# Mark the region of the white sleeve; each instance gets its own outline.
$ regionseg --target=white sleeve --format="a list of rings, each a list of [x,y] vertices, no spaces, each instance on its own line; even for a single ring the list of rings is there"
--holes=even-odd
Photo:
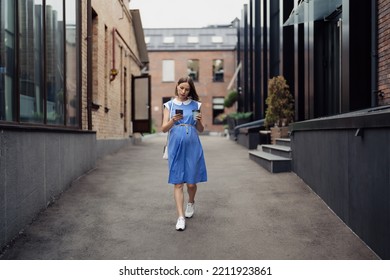
[[[200,110],[202,103],[198,102],[198,110]]]

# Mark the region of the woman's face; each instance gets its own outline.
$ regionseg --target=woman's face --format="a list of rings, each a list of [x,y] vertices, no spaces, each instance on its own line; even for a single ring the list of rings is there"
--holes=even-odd
[[[188,98],[188,95],[190,91],[190,87],[189,83],[185,82],[182,82],[184,83],[180,83],[177,87],[177,91],[178,95],[179,98],[184,99]]]

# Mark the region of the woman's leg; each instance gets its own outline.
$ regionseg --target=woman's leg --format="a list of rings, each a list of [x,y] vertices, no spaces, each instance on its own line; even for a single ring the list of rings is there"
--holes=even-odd
[[[197,189],[197,185],[195,184],[187,184],[187,190],[189,195],[189,199],[187,204],[185,212],[185,216],[186,218],[190,218],[194,215],[195,207],[195,196]]]
[[[195,199],[195,197],[197,190],[197,185],[195,184],[187,184],[187,190],[189,195],[189,199],[188,202],[190,203],[194,203]]]
[[[176,203],[177,211],[179,217],[184,217],[183,205],[184,203],[183,185],[184,184],[175,184],[174,187],[174,198]]]

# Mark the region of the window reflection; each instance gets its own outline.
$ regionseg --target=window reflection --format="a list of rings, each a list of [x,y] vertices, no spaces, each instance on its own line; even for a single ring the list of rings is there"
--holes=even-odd
[[[30,0],[28,1],[19,1],[18,5],[19,23],[19,76],[20,120],[23,122],[37,122],[42,123],[44,119],[43,108],[43,100],[41,87],[42,79],[41,64],[43,60],[42,55],[43,51],[42,44],[42,1],[38,0]]]
[[[197,59],[191,59],[187,61],[187,68],[188,76],[191,77],[193,81],[199,81],[199,60]]]
[[[46,0],[46,70],[47,68],[46,77],[46,92],[47,100],[46,104],[47,122],[53,124],[64,124],[64,43],[63,39],[64,34],[63,9],[63,0]]]
[[[80,105],[79,74],[80,59],[78,31],[78,19],[77,14],[80,4],[79,0],[16,0],[0,0],[0,121],[20,122],[25,123],[64,125],[78,127],[80,123]]]
[[[224,69],[223,60],[219,59],[215,59],[214,61],[213,59],[213,81],[216,82],[223,82],[224,80]]]
[[[212,111],[213,117],[213,124],[216,125],[223,124],[224,106],[224,102],[225,98],[223,97],[213,97]]]
[[[66,52],[66,82],[67,120],[67,124],[73,126],[78,126],[79,122],[79,97],[77,94],[77,81],[78,71],[77,64],[78,66],[77,47],[77,39],[76,16],[77,7],[76,2],[78,0],[68,1],[66,3],[66,46],[65,44]]]
[[[14,5],[14,0],[0,0],[0,72],[0,120],[11,121],[15,120],[15,108],[14,104],[15,98],[13,94],[14,90],[13,85],[13,81],[15,78],[15,70],[14,66],[15,54],[15,38],[14,13],[15,6]]]

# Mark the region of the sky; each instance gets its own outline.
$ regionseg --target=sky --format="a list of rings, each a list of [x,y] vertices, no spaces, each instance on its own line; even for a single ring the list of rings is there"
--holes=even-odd
[[[130,9],[139,9],[140,11],[143,28],[188,28],[192,27],[196,28],[203,27],[210,25],[224,25],[229,24],[236,18],[240,19],[244,4],[248,4],[249,8],[249,0],[130,0]]]

